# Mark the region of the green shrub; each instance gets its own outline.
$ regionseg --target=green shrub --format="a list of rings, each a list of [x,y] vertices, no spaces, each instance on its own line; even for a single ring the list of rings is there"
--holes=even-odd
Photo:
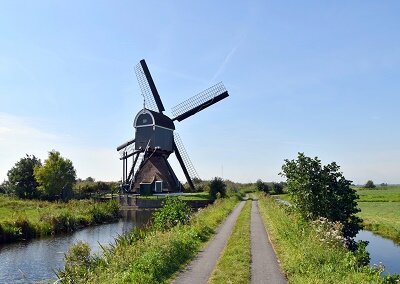
[[[83,280],[87,278],[90,267],[94,259],[91,256],[91,250],[88,244],[82,241],[78,241],[77,243],[73,244],[65,255],[65,262],[64,271],[60,271],[57,276],[62,279],[63,283],[78,283],[74,281],[79,278],[80,284],[84,282]]]
[[[314,220],[320,217],[324,217],[333,222],[340,221],[343,225],[342,232],[349,248],[355,249],[355,243],[353,239],[356,235],[361,227],[362,220],[355,215],[360,211],[357,207],[357,202],[358,196],[355,190],[350,187],[351,181],[345,179],[341,172],[339,171],[340,167],[334,162],[330,164],[322,166],[320,161],[316,156],[314,159],[307,157],[302,153],[298,153],[298,160],[285,160],[281,174],[287,178],[287,188],[293,203],[303,217],[310,220]]]
[[[273,182],[271,186],[271,191],[272,191],[276,194],[283,194],[283,188],[284,188],[282,183],[277,183]]]
[[[371,188],[369,189],[374,188],[376,187],[376,186],[372,180],[368,180],[364,186],[364,188]]]
[[[218,198],[219,197],[224,198],[226,195],[226,185],[222,179],[218,177],[215,177],[209,184],[209,194],[211,199],[214,200]]]
[[[259,178],[256,182],[256,186],[257,190],[265,193],[269,193],[269,189],[270,191],[268,184],[264,182],[260,179]]]
[[[171,197],[167,197],[163,203],[163,207],[157,210],[153,215],[153,219],[154,227],[159,230],[164,230],[169,229],[179,224],[185,224],[189,221],[191,213],[191,208],[183,201],[178,198]]]

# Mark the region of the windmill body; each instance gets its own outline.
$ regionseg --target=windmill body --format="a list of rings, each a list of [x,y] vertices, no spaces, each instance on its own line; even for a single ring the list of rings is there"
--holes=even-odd
[[[170,118],[163,113],[164,109],[162,102],[148,68],[144,60],[141,60],[135,68],[135,70],[142,93],[145,99],[145,105],[143,109],[138,112],[134,120],[135,138],[117,147],[121,154],[121,159],[123,162],[123,175],[121,188],[124,192],[137,193],[145,195],[156,193],[165,193],[178,192],[182,191],[182,186],[175,174],[167,159],[174,152],[191,189],[194,189],[191,179],[198,176],[189,158],[177,133],[174,133],[175,129],[174,121],[181,121],[217,102],[229,96],[224,86],[220,83],[206,90],[192,98],[182,103],[173,109],[174,118]]]

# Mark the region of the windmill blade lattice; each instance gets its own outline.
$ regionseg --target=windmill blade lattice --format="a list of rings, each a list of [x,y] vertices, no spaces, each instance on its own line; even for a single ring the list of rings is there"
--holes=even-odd
[[[199,179],[199,177],[186,151],[182,141],[178,133],[176,132],[174,132],[174,140],[175,144],[178,149],[184,163],[189,174],[192,179],[195,178]]]
[[[159,95],[149,71],[147,65],[143,59],[135,67],[135,72],[142,94],[145,100],[145,106],[146,108],[154,111],[161,112],[165,110],[162,103]]]
[[[229,96],[229,95],[224,85],[221,82],[205,90],[191,98],[183,102],[172,108],[172,112],[175,117],[171,120],[176,120],[181,121],[194,114]]]

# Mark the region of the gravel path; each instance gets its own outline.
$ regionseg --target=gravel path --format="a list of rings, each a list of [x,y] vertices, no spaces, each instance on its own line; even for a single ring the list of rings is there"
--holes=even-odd
[[[251,254],[252,258],[251,269],[251,283],[258,284],[268,283],[275,284],[288,283],[281,271],[274,251],[270,242],[263,222],[260,215],[258,207],[257,200],[252,200],[251,219]]]
[[[195,259],[189,264],[173,282],[175,284],[203,284],[207,282],[217,262],[220,255],[226,244],[228,239],[230,236],[237,219],[245,203],[243,200],[233,211],[227,218],[225,222],[219,227],[213,240],[212,239],[204,250],[199,252]]]

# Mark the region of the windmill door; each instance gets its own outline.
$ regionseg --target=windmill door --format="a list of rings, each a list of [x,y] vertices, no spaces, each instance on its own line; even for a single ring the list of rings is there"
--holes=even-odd
[[[155,192],[160,193],[162,192],[163,186],[163,181],[155,181]]]

